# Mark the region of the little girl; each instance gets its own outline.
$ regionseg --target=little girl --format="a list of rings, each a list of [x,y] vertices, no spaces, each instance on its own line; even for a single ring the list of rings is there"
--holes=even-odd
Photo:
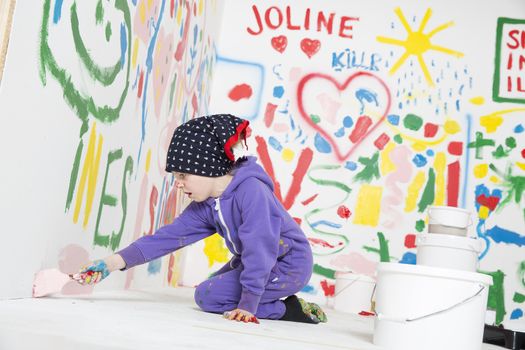
[[[83,284],[97,283],[115,270],[125,270],[158,258],[216,233],[222,236],[233,257],[227,264],[195,288],[195,302],[206,312],[221,313],[230,320],[258,323],[257,318],[313,323],[326,322],[326,316],[318,305],[306,302],[295,296],[308,282],[312,274],[313,258],[308,240],[298,225],[286,211],[273,193],[274,188],[271,179],[257,163],[255,157],[245,157],[235,160],[232,147],[245,139],[249,122],[228,114],[198,117],[181,125],[175,130],[167,155],[166,171],[175,174],[178,187],[193,200],[183,212],[170,224],[160,228],[155,234],[142,237],[110,257],[94,262],[80,271],[78,281]]]

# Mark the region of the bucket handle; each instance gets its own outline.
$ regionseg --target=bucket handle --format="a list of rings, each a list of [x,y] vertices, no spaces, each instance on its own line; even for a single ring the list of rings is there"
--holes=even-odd
[[[469,217],[469,221],[468,225],[464,227],[460,227],[447,225],[440,223],[439,225],[446,227],[456,228],[465,229],[473,225],[473,220],[471,214]],[[432,213],[432,209],[430,207],[428,210],[428,215],[430,220],[432,218],[431,211]]]
[[[469,297],[455,304],[440,310],[424,315],[416,317],[410,318],[393,317],[389,316],[379,313],[377,313],[377,320],[384,320],[396,322],[400,323],[404,323],[417,321],[433,316],[443,313],[447,312],[470,301],[481,294],[486,287],[480,283],[479,285],[480,289],[476,293]]]
[[[334,293],[334,297],[338,296],[341,293],[355,283],[362,279],[361,276],[359,276],[350,283],[345,286],[345,287],[340,290],[335,294]],[[374,284],[374,292],[375,290],[375,282]]]

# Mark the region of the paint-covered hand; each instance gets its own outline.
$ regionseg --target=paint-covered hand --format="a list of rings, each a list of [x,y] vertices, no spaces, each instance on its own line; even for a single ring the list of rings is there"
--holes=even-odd
[[[249,312],[241,309],[235,309],[231,311],[224,312],[223,317],[227,319],[232,320],[248,323],[250,322],[254,323],[259,324],[259,321],[256,316]]]
[[[106,264],[104,260],[96,260],[81,269],[78,273],[73,275],[72,278],[82,285],[87,284],[95,284],[107,277],[110,273]]]

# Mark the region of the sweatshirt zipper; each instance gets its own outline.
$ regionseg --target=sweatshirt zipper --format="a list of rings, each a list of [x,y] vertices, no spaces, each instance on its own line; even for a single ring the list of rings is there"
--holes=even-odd
[[[218,213],[219,218],[222,225],[225,228],[228,240],[229,240],[236,254],[239,255],[239,253],[231,237],[229,228],[228,227],[225,222],[220,206],[220,200],[221,199],[217,198],[215,200],[215,209]]]

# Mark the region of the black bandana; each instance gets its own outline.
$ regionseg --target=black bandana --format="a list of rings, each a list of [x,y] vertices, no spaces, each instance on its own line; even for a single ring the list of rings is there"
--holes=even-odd
[[[174,133],[168,150],[167,157],[166,172],[177,172],[197,175],[209,177],[219,177],[227,174],[235,163],[232,147],[238,142],[242,132],[248,127],[249,121],[228,114],[220,114],[195,118],[177,127]]]

